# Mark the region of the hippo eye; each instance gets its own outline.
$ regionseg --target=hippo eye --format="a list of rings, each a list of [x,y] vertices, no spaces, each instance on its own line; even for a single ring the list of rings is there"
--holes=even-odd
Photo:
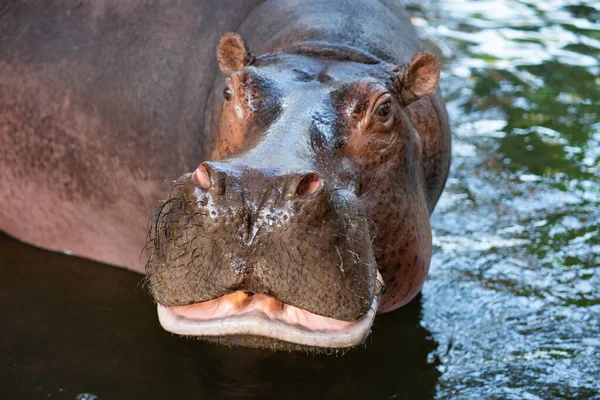
[[[381,117],[386,118],[384,117],[388,117],[389,113],[390,113],[391,105],[390,101],[386,101],[378,106],[376,110],[376,114]]]
[[[232,96],[232,92],[230,88],[226,87],[223,92],[223,96],[226,101],[227,101],[231,100]]]

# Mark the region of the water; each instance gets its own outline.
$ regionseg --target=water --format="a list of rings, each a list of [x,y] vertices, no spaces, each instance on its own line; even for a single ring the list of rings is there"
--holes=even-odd
[[[436,1],[409,1],[414,21],[430,49],[446,60],[442,84],[453,126],[455,152],[450,180],[433,219],[435,249],[429,279],[423,290],[423,314],[421,320],[439,346],[432,356],[440,361],[436,398],[488,398],[507,399],[600,398],[600,62],[600,1],[578,1],[491,0],[485,1],[452,0]]]
[[[0,351],[0,399],[143,399],[148,398],[205,399],[246,398],[271,399],[339,398],[358,399],[600,399],[600,136],[600,2],[593,0],[486,0],[411,0],[407,3],[427,47],[444,61],[442,88],[447,99],[454,132],[454,158],[449,183],[433,218],[435,248],[430,275],[420,299],[395,312],[378,317],[367,346],[338,357],[223,347],[173,336],[159,329],[153,304],[139,285],[140,275],[69,256],[41,251],[0,235],[0,302],[3,306]]]

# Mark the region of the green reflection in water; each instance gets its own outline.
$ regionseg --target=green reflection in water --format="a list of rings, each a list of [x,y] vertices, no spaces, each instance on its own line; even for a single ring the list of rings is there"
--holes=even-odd
[[[595,83],[599,79],[584,67],[565,65],[555,61],[549,61],[539,65],[521,66],[517,69],[524,71],[542,80],[540,84],[534,86],[523,81],[511,72],[491,69],[474,73],[476,80],[472,101],[464,105],[464,112],[483,111],[496,107],[500,109],[505,116],[507,124],[504,130],[507,134],[500,142],[499,153],[511,161],[507,167],[514,171],[525,168],[530,172],[537,175],[547,175],[560,172],[565,174],[564,179],[594,179],[594,173],[589,171],[587,166],[582,164],[589,147],[595,145],[589,143],[597,129],[593,124],[598,121],[600,98],[600,86]]]
[[[593,0],[480,0],[408,1],[415,21],[429,47],[445,61],[442,83],[453,127],[453,166],[447,188],[433,217],[434,237],[434,257],[423,297],[423,322],[440,345],[435,355],[441,362],[438,398],[526,398],[531,399],[600,398],[600,358],[596,357],[600,348],[600,66],[600,2]]]

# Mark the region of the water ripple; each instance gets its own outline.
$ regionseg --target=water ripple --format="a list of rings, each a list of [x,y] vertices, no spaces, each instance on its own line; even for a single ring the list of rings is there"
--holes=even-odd
[[[496,398],[501,399],[600,398],[600,242],[600,4],[593,0],[484,0],[407,1],[427,49],[445,60],[443,87],[453,125],[454,141],[454,162],[446,190],[433,218],[435,252],[428,281],[424,288],[422,324],[431,331],[439,347],[430,357],[439,361],[440,379],[437,398]]]

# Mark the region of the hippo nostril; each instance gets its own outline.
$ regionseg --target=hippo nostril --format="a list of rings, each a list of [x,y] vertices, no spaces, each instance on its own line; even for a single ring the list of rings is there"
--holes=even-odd
[[[297,188],[297,194],[301,197],[305,197],[315,193],[320,190],[324,186],[318,174],[314,173],[309,173],[304,175],[300,181]]]
[[[197,168],[192,175],[192,177],[195,183],[201,188],[207,190],[210,188],[211,184],[210,176],[206,168],[203,164],[200,164]]]

